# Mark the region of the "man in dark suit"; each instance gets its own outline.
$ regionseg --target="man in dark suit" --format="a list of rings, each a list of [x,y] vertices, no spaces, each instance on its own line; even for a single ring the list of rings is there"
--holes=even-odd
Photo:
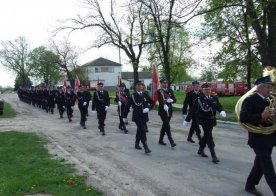
[[[157,90],[157,94],[159,105],[158,109],[158,113],[163,123],[160,131],[159,144],[161,145],[165,145],[167,144],[163,141],[165,134],[166,133],[171,145],[171,147],[175,147],[176,145],[172,137],[171,131],[170,128],[170,120],[172,116],[172,104],[176,102],[176,99],[172,90],[168,88],[168,81],[164,78],[160,80],[161,88]]]
[[[151,98],[148,93],[143,92],[144,85],[141,81],[137,81],[134,85],[135,85],[135,89],[136,91],[132,94],[127,103],[123,113],[123,121],[126,122],[128,113],[131,106],[133,110],[132,115],[132,121],[136,123],[137,127],[136,138],[135,145],[135,149],[139,149],[138,150],[142,149],[139,145],[140,139],[142,143],[145,151],[145,153],[150,153],[151,151],[148,147],[145,127],[145,123],[149,120],[148,116],[148,112],[153,109],[154,105],[154,101]]]
[[[213,127],[216,126],[216,111],[220,112],[221,117],[226,117],[226,114],[224,110],[217,97],[218,96],[211,95],[211,85],[207,83],[205,83],[201,86],[203,90],[203,96],[200,97],[196,99],[184,122],[183,123],[184,126],[188,126],[191,119],[195,116],[198,118],[199,122],[203,129],[204,134],[200,142],[199,141],[200,148],[199,146],[198,154],[202,156],[203,157],[209,157],[204,153],[204,149],[207,143],[207,145],[210,151],[212,158],[212,162],[216,164],[220,161],[219,160],[216,155],[214,148],[215,148],[215,145],[212,134]]]
[[[63,118],[63,114],[65,110],[65,93],[63,91],[62,87],[59,87],[58,91],[56,93],[55,100],[56,100],[58,111],[59,109],[60,118]]]
[[[106,118],[107,111],[109,110],[110,103],[110,99],[108,91],[104,90],[104,87],[102,82],[99,82],[97,85],[97,89],[94,93],[93,95],[92,106],[92,112],[95,112],[96,109],[98,121],[98,127],[100,131],[101,133],[102,131],[102,135],[105,135],[105,131],[104,126],[105,126],[104,122]]]
[[[89,102],[91,98],[91,97],[90,93],[86,90],[82,91],[77,92],[78,106],[81,115],[80,124],[85,130],[86,128],[85,121],[87,120],[88,106]]]
[[[254,150],[255,154],[255,159],[254,164],[249,175],[245,186],[245,190],[250,193],[254,195],[262,195],[255,187],[259,182],[263,174],[266,180],[274,195],[276,195],[276,176],[272,160],[271,155],[273,148],[276,144],[276,132],[269,134],[265,134],[255,133],[248,131],[248,143],[250,147]],[[269,76],[265,76],[258,79],[255,83],[257,87],[256,93],[253,94],[245,99],[242,104],[240,115],[240,121],[244,123],[248,123],[258,127],[262,126],[264,128],[271,125],[265,121],[270,118],[275,116],[275,108],[269,108],[269,96],[273,89],[273,84]]]
[[[76,99],[76,94],[73,92],[72,87],[68,86],[67,88],[67,92],[65,94],[65,103],[67,114],[67,116],[70,123],[73,120],[71,119],[73,116],[73,111]]]
[[[129,131],[127,130],[124,122],[123,121],[123,112],[125,108],[125,106],[130,96],[129,88],[128,90],[123,82],[119,86],[119,90],[117,91],[116,96],[114,100],[114,101],[118,103],[118,107],[119,123],[119,129],[120,129],[126,133]]]
[[[193,81],[192,84],[192,88],[194,89],[187,93],[185,99],[183,103],[183,111],[182,109],[183,118],[185,119],[187,115],[188,108],[191,109],[193,105],[195,100],[199,97],[202,96],[202,92],[199,91],[199,82],[197,81]],[[187,141],[192,142],[190,143],[195,143],[192,137],[195,131],[199,141],[201,140],[201,132],[199,127],[198,120],[196,117],[197,116],[193,116],[191,125],[187,139]]]

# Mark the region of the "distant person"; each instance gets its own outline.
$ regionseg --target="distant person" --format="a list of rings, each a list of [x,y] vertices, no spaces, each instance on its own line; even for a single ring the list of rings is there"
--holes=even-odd
[[[130,94],[129,89],[127,89],[124,83],[121,83],[119,86],[119,90],[116,94],[115,100],[113,101],[117,102],[118,106],[119,123],[119,127],[118,128],[126,133],[129,131],[127,130],[124,122],[123,121],[123,114],[125,107],[125,106],[127,102],[130,97]]]
[[[151,151],[148,146],[147,143],[146,131],[145,127],[145,123],[149,120],[148,116],[148,112],[153,109],[154,105],[154,101],[151,98],[148,93],[143,91],[144,89],[144,85],[141,81],[137,81],[134,85],[136,91],[133,93],[128,101],[124,110],[123,117],[124,123],[127,119],[127,116],[129,112],[130,107],[132,106],[133,111],[132,112],[132,121],[136,123],[137,127],[136,137],[135,142],[135,149],[141,150],[142,149],[139,145],[140,140],[141,141],[143,145],[146,154],[150,153]]]
[[[105,122],[107,111],[109,110],[110,104],[110,99],[109,94],[107,90],[104,90],[104,85],[102,82],[98,82],[100,83],[97,83],[97,90],[94,92],[92,102],[92,112],[97,112],[98,123],[98,127],[103,136],[104,134],[105,136],[105,131],[104,126],[105,128]]]
[[[203,95],[202,92],[199,91],[199,82],[197,81],[193,81],[192,84],[192,90],[186,94],[185,100],[184,100],[182,112],[184,120],[187,116],[188,112],[188,108],[190,110],[192,107],[194,103],[197,98]],[[190,129],[188,134],[187,141],[192,142],[190,143],[195,143],[192,137],[195,132],[197,136],[199,141],[201,141],[201,133],[196,115],[195,115],[193,116],[192,117],[192,121]]]
[[[67,88],[67,92],[65,94],[65,103],[67,114],[67,115],[69,122],[72,122],[73,112],[76,99],[76,97],[75,93],[74,93],[72,88],[69,85]]]
[[[172,104],[176,102],[176,99],[172,90],[168,88],[168,83],[167,79],[163,78],[160,80],[160,84],[161,88],[157,90],[158,101],[159,103],[158,109],[158,113],[162,121],[162,127],[160,131],[159,144],[161,145],[165,145],[167,144],[163,141],[165,134],[166,134],[171,145],[171,147],[175,147],[176,145],[172,137],[170,123],[171,118],[173,113]]]
[[[88,108],[89,102],[91,98],[91,97],[90,93],[86,90],[82,91],[79,91],[77,92],[78,106],[81,115],[80,124],[83,128],[84,129],[86,129],[86,125],[85,123],[87,119]]]
[[[245,190],[251,194],[261,196],[262,194],[257,190],[255,186],[258,185],[263,175],[264,175],[267,183],[275,196],[276,194],[276,176],[273,163],[271,157],[272,152],[273,148],[276,144],[276,132],[268,134],[255,133],[248,131],[248,145],[254,150],[255,154],[255,159],[254,164],[246,181]],[[244,123],[248,123],[258,127],[262,127],[264,128],[271,125],[264,122],[268,119],[275,116],[275,108],[270,110],[269,105],[269,96],[273,89],[273,84],[269,76],[265,76],[260,78],[256,80],[255,85],[257,85],[257,91],[253,94],[245,99],[242,104],[240,115],[240,121]]]
[[[57,92],[56,93],[55,99],[57,104],[57,107],[59,112],[60,118],[63,118],[63,114],[65,110],[65,93],[63,91],[62,87],[59,87]]]
[[[193,117],[196,116],[198,119],[199,123],[202,127],[204,133],[202,138],[199,143],[200,148],[199,146],[198,154],[202,156],[203,157],[209,157],[205,154],[204,150],[207,144],[208,147],[210,151],[212,158],[212,162],[216,164],[220,161],[219,160],[216,155],[215,150],[215,145],[212,134],[213,127],[216,126],[216,111],[220,112],[221,117],[226,117],[226,114],[224,110],[222,105],[221,105],[217,96],[211,95],[211,86],[209,83],[205,83],[201,86],[203,90],[203,95],[196,99],[184,122],[183,123],[184,126],[188,126]]]

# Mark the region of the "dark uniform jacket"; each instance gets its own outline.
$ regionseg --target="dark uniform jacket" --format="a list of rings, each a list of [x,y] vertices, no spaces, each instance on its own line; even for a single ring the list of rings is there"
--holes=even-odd
[[[114,101],[118,103],[120,100],[122,104],[121,107],[122,113],[124,109],[127,102],[130,97],[130,94],[129,89],[124,89],[124,91],[121,91],[116,93],[116,97],[115,97]],[[118,107],[118,112],[119,110],[119,105]]]
[[[191,109],[194,103],[194,102],[198,97],[203,96],[204,96],[202,92],[193,90],[187,93],[184,101],[183,104],[182,114],[187,114],[188,107],[189,105],[189,110]]]
[[[154,102],[151,98],[147,92],[142,92],[142,95],[140,95],[136,92],[134,92],[129,99],[124,110],[123,114],[123,118],[127,118],[128,113],[131,106],[132,106],[133,111],[132,114],[132,121],[139,121],[146,122],[149,120],[148,115],[148,113],[143,113],[143,109],[145,108],[149,108],[149,110],[152,110],[154,106]]]
[[[93,95],[92,106],[92,110],[100,111],[105,110],[105,106],[108,106],[109,108],[110,102],[110,98],[108,93],[109,92],[105,90],[101,91],[103,92],[102,94],[99,90],[95,91]]]
[[[210,99],[209,99],[204,95],[203,95],[198,98],[195,101],[186,118],[186,122],[187,120],[188,122],[194,117],[195,117],[199,120],[199,124],[211,123],[214,127],[216,124],[216,111],[220,112],[224,110],[217,97],[218,96],[210,95]]]
[[[241,109],[240,116],[240,121],[244,123],[248,123],[257,126],[261,126],[259,125],[265,126],[269,126],[263,123],[262,122],[261,113],[264,111],[265,107],[269,105],[269,102],[265,100],[260,96],[256,93],[244,99]],[[250,147],[255,148],[259,148],[259,149],[268,147],[269,148],[276,146],[276,132],[273,133],[268,135],[260,134],[249,132],[248,133],[248,143]]]
[[[174,103],[176,102],[176,99],[172,90],[170,89],[165,90],[163,89],[158,89],[157,92],[158,99],[159,105],[158,110],[158,114],[161,115],[167,112],[164,110],[164,106],[165,104],[167,105],[169,109],[168,111],[170,116],[172,115],[172,103]],[[173,100],[173,102],[171,103],[168,103],[166,102],[169,98]]]

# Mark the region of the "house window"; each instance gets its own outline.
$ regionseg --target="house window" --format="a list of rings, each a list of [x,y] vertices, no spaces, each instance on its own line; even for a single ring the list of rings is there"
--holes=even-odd
[[[101,67],[101,71],[99,72],[103,72],[114,73],[114,67]]]
[[[100,73],[100,71],[99,67],[95,67],[95,73]]]

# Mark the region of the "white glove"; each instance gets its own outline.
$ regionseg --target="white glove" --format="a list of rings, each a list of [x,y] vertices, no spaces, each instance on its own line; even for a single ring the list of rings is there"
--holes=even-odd
[[[226,112],[225,111],[221,111],[220,114],[224,119],[226,116]]]
[[[67,109],[65,108],[67,107],[63,106],[64,109]]]
[[[169,108],[165,103],[164,108],[164,109],[166,112],[170,109]]]
[[[97,112],[94,110],[92,110],[91,113],[93,115]]]
[[[185,120],[187,116],[187,114],[183,114],[183,119]]]
[[[143,111],[143,113],[148,113],[149,112],[149,108],[144,108]]]
[[[123,104],[122,103],[121,101],[118,101],[118,105],[119,107]]]
[[[71,106],[71,109],[74,110],[74,106]]]
[[[128,121],[128,119],[126,118],[124,118],[122,119],[124,123],[127,123]]]
[[[173,99],[169,98],[165,101],[168,103],[172,103],[173,101]]]
[[[87,104],[87,102],[83,102],[83,106],[86,106]]]
[[[188,122],[184,120],[183,123],[183,124],[184,127],[188,127],[189,126],[189,122]]]
[[[109,106],[105,106],[105,111],[108,111],[109,110]]]

